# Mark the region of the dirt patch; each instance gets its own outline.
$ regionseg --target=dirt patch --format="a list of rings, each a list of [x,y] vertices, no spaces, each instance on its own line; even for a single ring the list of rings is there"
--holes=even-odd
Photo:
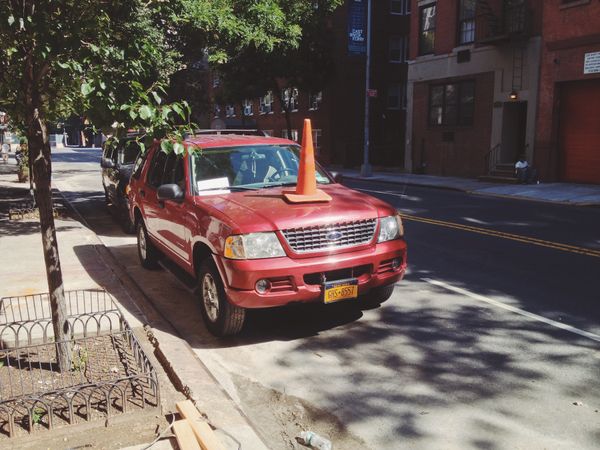
[[[334,415],[329,412],[316,408],[298,397],[287,395],[279,391],[264,386],[247,378],[233,375],[233,380],[236,386],[244,410],[256,429],[260,430],[261,436],[268,444],[272,450],[306,450],[306,447],[297,443],[294,437],[304,430],[310,430],[331,440],[335,449],[357,449],[370,450],[363,440],[351,433],[343,423]]]

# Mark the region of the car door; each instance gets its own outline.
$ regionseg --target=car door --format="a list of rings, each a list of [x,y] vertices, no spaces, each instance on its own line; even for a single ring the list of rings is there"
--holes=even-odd
[[[139,194],[145,220],[146,227],[148,232],[154,241],[162,245],[158,232],[160,228],[159,221],[162,220],[163,210],[159,205],[157,194],[157,188],[161,185],[167,158],[166,154],[158,148],[154,151],[146,177],[146,183],[143,184]]]
[[[163,202],[159,202],[159,207],[162,208],[161,219],[157,221],[158,233],[163,243],[176,258],[177,262],[181,265],[185,266],[189,266],[191,261],[190,238],[190,228],[186,222],[189,215],[189,206],[187,202],[187,186],[185,172],[185,159],[182,155],[178,155],[171,153],[167,159],[162,184],[178,184],[184,193],[184,198],[176,200],[168,200]]]

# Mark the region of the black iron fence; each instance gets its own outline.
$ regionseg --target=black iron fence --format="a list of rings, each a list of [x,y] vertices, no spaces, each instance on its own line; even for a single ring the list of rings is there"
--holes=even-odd
[[[80,290],[65,292],[69,330],[69,340],[61,342],[54,341],[48,294],[0,298],[0,436],[15,436],[23,433],[107,417],[132,410],[159,406],[160,396],[156,371],[144,353],[131,329],[109,294],[99,290]],[[70,370],[60,371],[57,358],[57,349],[67,343],[71,364]]]

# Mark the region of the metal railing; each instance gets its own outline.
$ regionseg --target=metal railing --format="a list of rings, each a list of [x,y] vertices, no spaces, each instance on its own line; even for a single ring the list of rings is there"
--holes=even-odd
[[[80,290],[65,292],[70,338],[66,341],[54,341],[48,294],[0,298],[0,443],[2,438],[73,423],[83,420],[89,421],[137,409],[159,407],[160,393],[156,371],[142,349],[131,329],[109,294],[96,290]],[[57,350],[67,342],[70,350],[71,370],[59,371]]]
[[[489,175],[495,170],[496,166],[500,161],[501,150],[502,146],[500,142],[494,146],[486,153],[485,158],[485,168],[484,168],[486,175]]]

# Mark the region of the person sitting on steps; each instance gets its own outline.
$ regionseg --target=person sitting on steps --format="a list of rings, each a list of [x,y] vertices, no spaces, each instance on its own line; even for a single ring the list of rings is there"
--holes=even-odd
[[[539,183],[537,176],[537,170],[529,165],[525,156],[526,155],[521,155],[518,160],[515,164],[515,174],[519,183],[524,184]]]

